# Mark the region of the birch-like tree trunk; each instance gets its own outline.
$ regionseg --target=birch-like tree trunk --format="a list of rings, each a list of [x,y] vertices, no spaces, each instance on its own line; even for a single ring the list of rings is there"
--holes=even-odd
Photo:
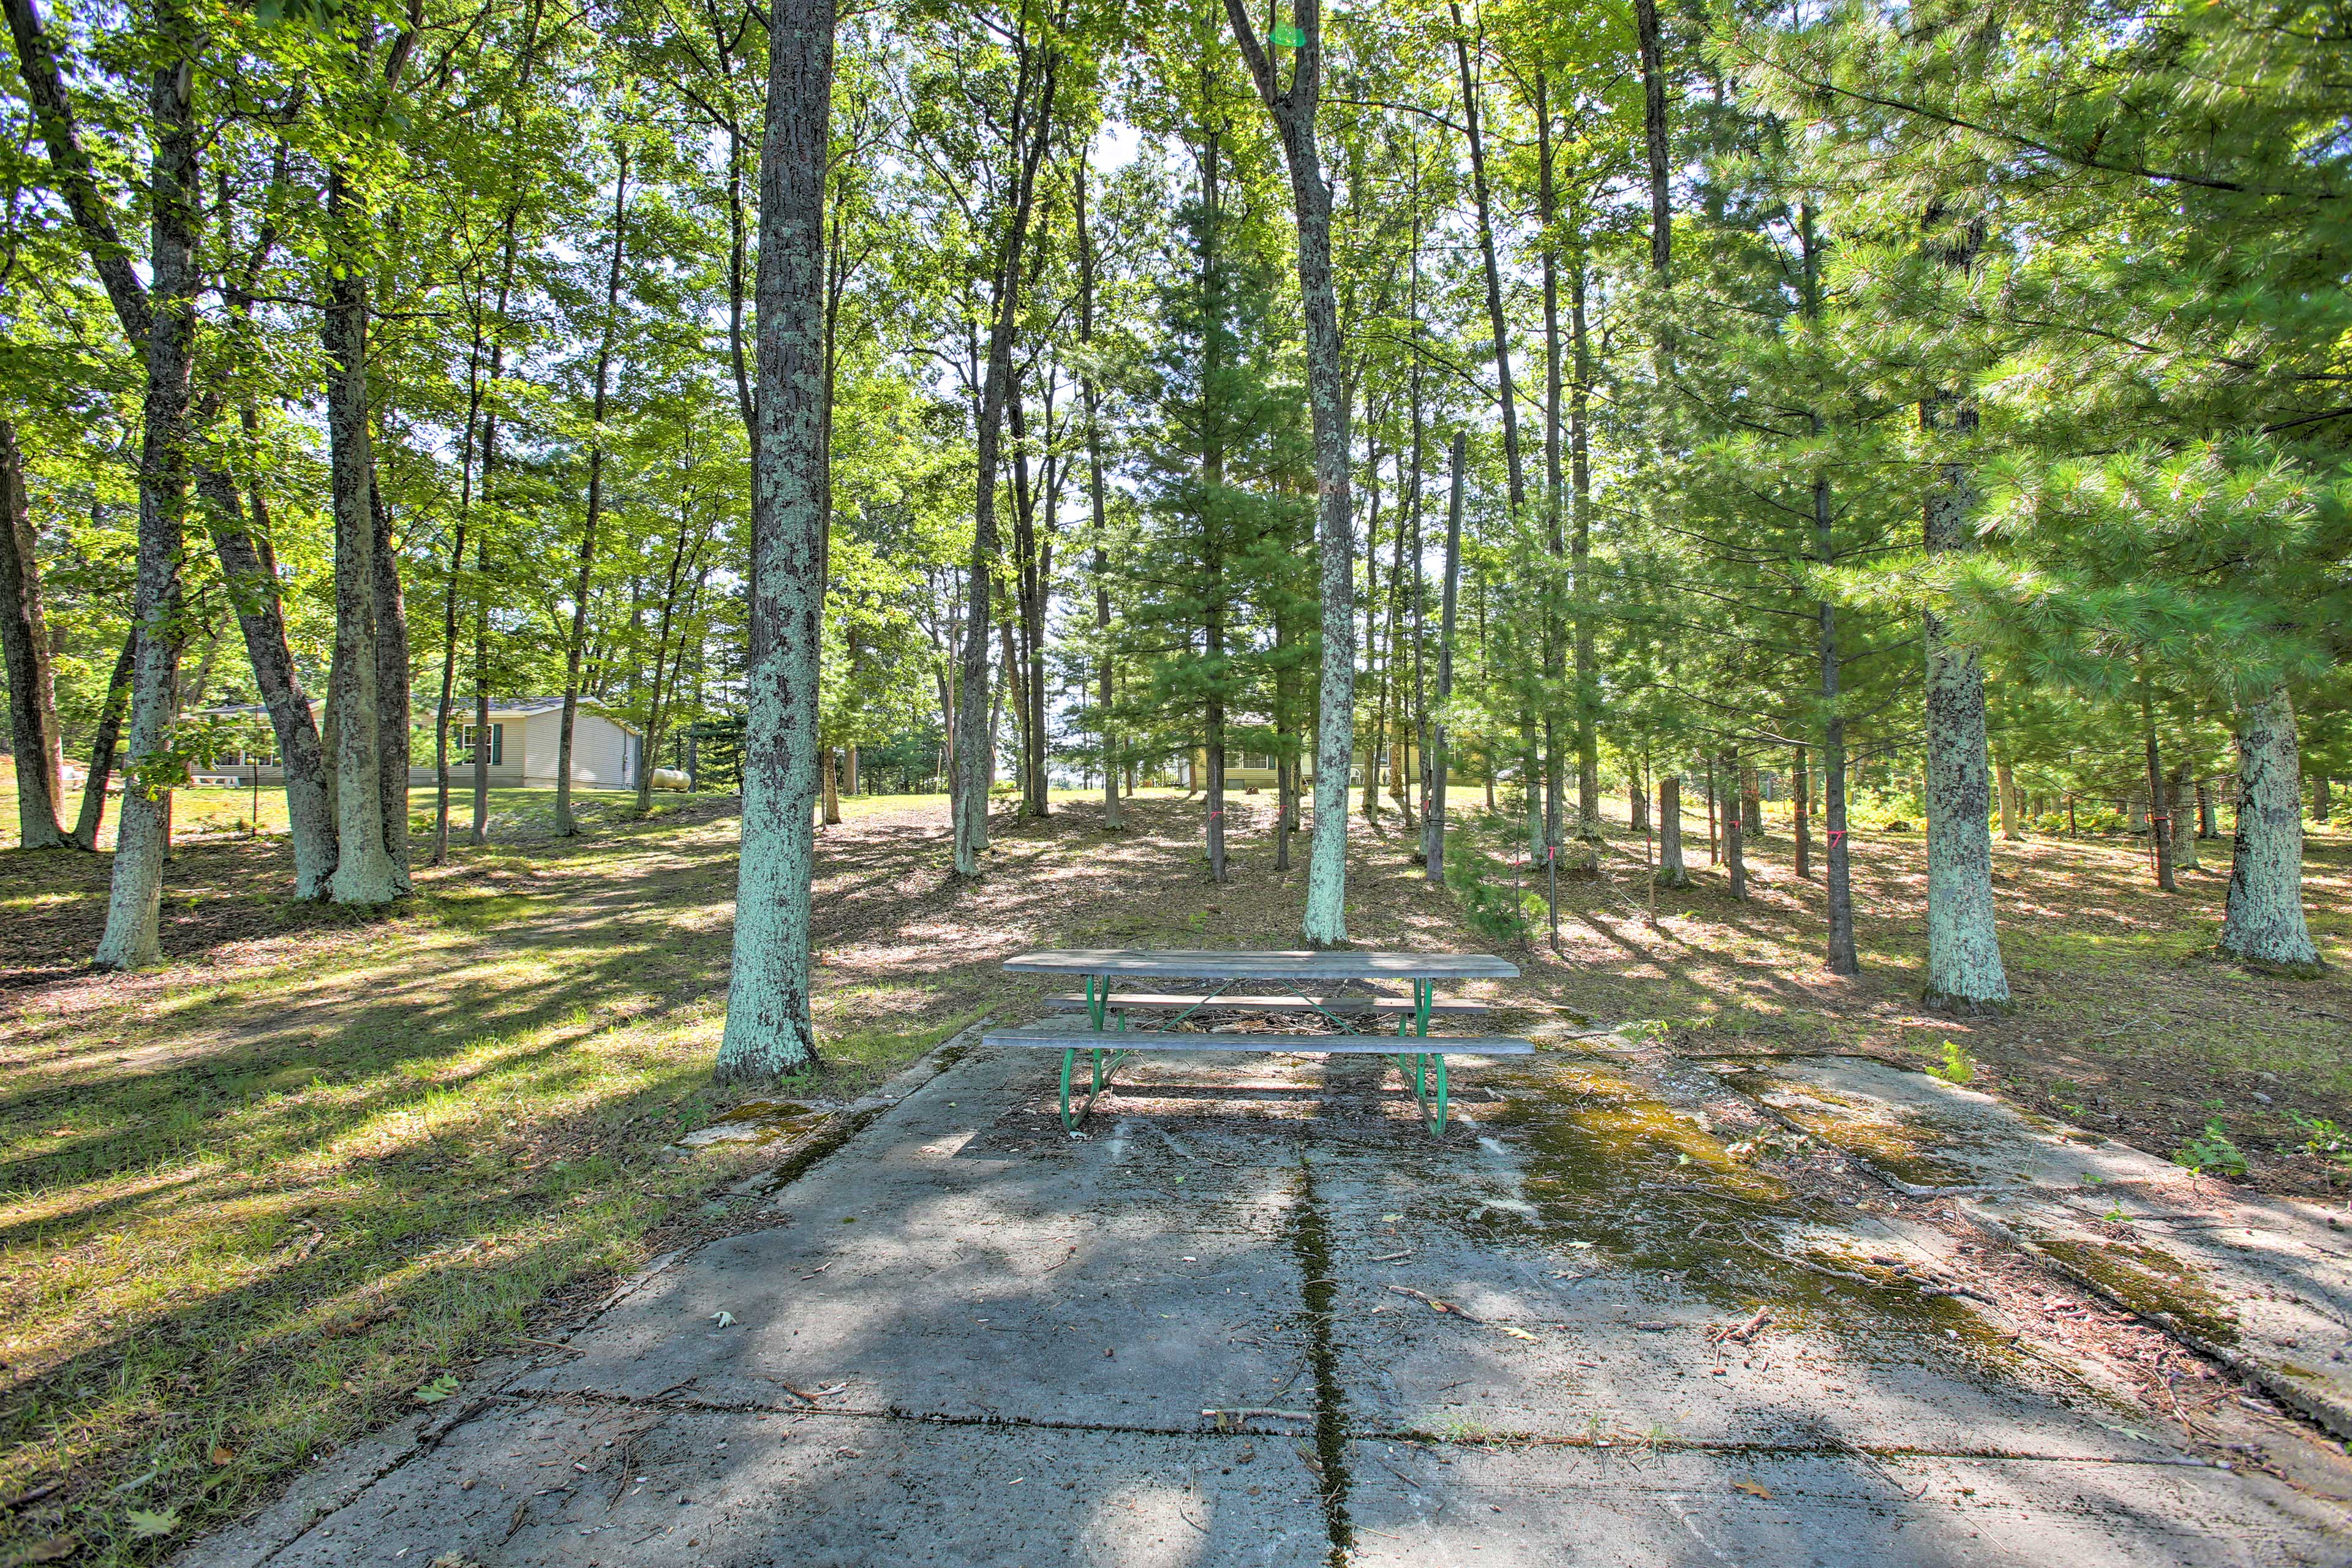
[[[191,61],[198,47],[197,24],[176,0],[163,0],[153,14],[158,63],[149,95],[152,129],[150,286],[139,488],[141,510],[133,608],[139,630],[128,734],[128,749],[106,922],[92,962],[100,968],[131,969],[160,961],[159,908],[163,859],[168,850],[172,773],[170,755],[182,626],[183,552],[188,480],[188,440],[198,271],[196,250],[202,214]]]
[[[1312,947],[1331,947],[1348,941],[1345,918],[1347,797],[1352,738],[1355,644],[1349,418],[1345,365],[1332,282],[1330,237],[1331,192],[1321,170],[1315,124],[1321,68],[1320,0],[1296,0],[1294,18],[1299,39],[1287,86],[1281,83],[1276,58],[1258,37],[1244,0],[1225,0],[1226,13],[1241,52],[1280,136],[1292,184],[1318,500],[1318,542],[1322,637],[1315,777],[1316,803],[1303,928],[1303,939]]]
[[[337,242],[339,265],[332,268],[320,330],[326,360],[326,396],[334,549],[335,644],[329,700],[333,711],[337,860],[329,895],[337,903],[369,906],[390,902],[399,892],[396,871],[386,847],[381,752],[376,551],[367,370],[368,273],[352,242],[368,222],[341,167],[327,174],[329,226]]]
[[[142,280],[79,135],[55,54],[30,0],[2,0],[28,101],[57,184],[129,343],[142,357],[144,376],[139,471],[140,520],[133,594],[129,750],[106,921],[93,961],[99,967],[122,969],[149,964],[160,957],[158,914],[169,818],[168,755],[175,701],[196,293],[201,284],[195,251],[202,218],[192,63],[201,45],[199,24],[180,0],[159,0],[149,23],[156,64],[150,84],[149,264]],[[90,844],[95,844],[96,815],[85,800]]]
[[[815,1065],[817,1050],[810,1004],[810,905],[814,856],[824,574],[831,504],[824,403],[825,175],[828,163],[835,9],[831,0],[777,0],[771,12],[767,117],[761,154],[761,238],[757,280],[759,384],[754,483],[763,493],[755,516],[749,706],[744,742],[742,842],[728,1016],[715,1071],[720,1079],[764,1083]]]
[[[2302,899],[2303,838],[2298,751],[2294,707],[2287,689],[2281,684],[2258,701],[2240,706],[2235,736],[2239,755],[2239,796],[2233,860],[2219,949],[2224,954],[2264,963],[2303,968],[2318,966],[2320,959],[2309,932]]]
[[[0,418],[0,652],[5,652],[19,821],[19,848],[63,847],[68,841],[58,818],[62,788],[62,758],[46,619],[43,612],[38,557],[20,453],[13,424]]]

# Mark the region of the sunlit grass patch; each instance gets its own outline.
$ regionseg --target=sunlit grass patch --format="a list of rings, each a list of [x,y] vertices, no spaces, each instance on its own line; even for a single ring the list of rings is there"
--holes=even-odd
[[[769,1154],[725,1146],[677,1160],[675,1141],[722,1113],[709,1075],[722,1023],[727,931],[693,919],[732,894],[731,832],[679,823],[530,855],[506,846],[420,875],[421,896],[373,924],[220,973],[193,963],[161,988],[25,1007],[0,1037],[0,1498],[64,1484],[0,1521],[0,1562],[21,1542],[67,1536],[91,1563],[147,1562],[249,1501],[320,1450],[419,1405],[415,1394],[519,1339],[551,1302],[641,1264],[652,1229],[692,1221],[713,1188]],[[913,987],[826,1040],[828,1066],[795,1091],[832,1100],[860,1093],[969,1019]]]

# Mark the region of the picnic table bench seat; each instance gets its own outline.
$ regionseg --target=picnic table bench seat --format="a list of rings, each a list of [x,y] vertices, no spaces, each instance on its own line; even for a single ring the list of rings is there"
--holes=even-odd
[[[1192,994],[1114,993],[1106,1005],[1114,1010],[1157,1011],[1208,1010],[1276,1013],[1287,1012],[1370,1013],[1393,1016],[1412,1014],[1417,1004],[1410,997],[1338,994],[1318,999],[1291,995]],[[1433,998],[1428,1003],[1430,1012],[1449,1015],[1479,1015],[1490,1011],[1487,1004],[1465,998]],[[1094,1003],[1082,994],[1064,994],[1047,997],[1046,1005],[1054,1011],[1088,1011]]]
[[[1076,1050],[1097,1049],[1210,1052],[1243,1052],[1262,1054],[1473,1055],[1530,1055],[1536,1047],[1528,1039],[1509,1037],[1310,1034],[1276,1034],[1233,1031],[1182,1033],[1170,1031],[1071,1030],[1032,1026],[983,1032],[982,1044],[993,1047]]]
[[[1061,1050],[1060,1110],[1064,1126],[1074,1134],[1119,1064],[1139,1050],[1385,1056],[1394,1062],[1415,1096],[1426,1131],[1443,1133],[1447,1107],[1447,1055],[1514,1056],[1533,1053],[1533,1042],[1508,1037],[1430,1035],[1432,1016],[1484,1012],[1482,1003],[1442,1001],[1435,993],[1438,981],[1517,977],[1517,966],[1486,954],[1367,951],[1268,952],[1240,950],[1076,950],[1024,953],[1004,962],[1006,970],[1085,978],[1085,994],[1052,997],[1050,1007],[1086,1011],[1092,1028],[1073,1030],[1051,1025],[987,1031],[983,1046]],[[1326,1034],[1283,1034],[1234,1031],[1180,1032],[1180,1025],[1199,1010],[1318,1013],[1340,1031]],[[1172,979],[1213,983],[1199,993],[1118,992],[1115,983]],[[1350,1033],[1345,1014],[1398,1017],[1393,1035]],[[1227,995],[1230,987],[1252,981],[1286,986],[1290,995]],[[1082,1052],[1091,1068],[1084,1103],[1073,1108],[1072,1084]],[[1410,983],[1410,998],[1348,989],[1381,981]],[[1129,1028],[1128,1014],[1173,1014],[1150,1027]]]

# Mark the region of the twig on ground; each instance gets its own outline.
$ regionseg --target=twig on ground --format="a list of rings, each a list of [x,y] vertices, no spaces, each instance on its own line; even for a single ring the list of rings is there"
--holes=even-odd
[[[1390,1284],[1385,1289],[1420,1300],[1440,1313],[1456,1316],[1466,1321],[1477,1321],[1478,1320],[1457,1306],[1424,1292],[1412,1288]]]

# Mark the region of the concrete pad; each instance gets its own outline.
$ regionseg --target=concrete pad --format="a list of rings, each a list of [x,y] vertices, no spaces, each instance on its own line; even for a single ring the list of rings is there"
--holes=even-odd
[[[2345,1437],[2352,1437],[2352,1231],[2315,1204],[2244,1194],[2119,1142],[2029,1117],[1979,1092],[1872,1059],[1814,1058],[1724,1071],[1724,1079],[1819,1137],[1902,1179],[1909,1187],[1962,1194],[1979,1218],[2041,1247],[2085,1283],[2190,1335]]]
[[[1366,1563],[2308,1563],[2346,1561],[2342,1516],[2264,1479],[2206,1468],[2063,1372],[2018,1362],[1968,1302],[1835,1278],[1838,1258],[1906,1246],[1873,1217],[1801,1195],[1733,1154],[1706,1109],[1623,1062],[1465,1063],[1455,1136],[1427,1138],[1385,1063],[1255,1057],[1143,1059],[1076,1139],[1053,1115],[1054,1068],[1035,1054],[973,1052],[772,1195],[752,1228],[650,1271],[532,1364],[478,1369],[460,1409],[413,1418],[341,1452],[252,1523],[202,1542],[182,1560],[201,1568],[458,1561],[492,1565],[802,1564],[1174,1565]],[[1202,1413],[1240,1407],[1305,1412],[1229,1431]],[[1706,1331],[1748,1321],[1760,1304],[1775,1315],[1755,1340],[1718,1346]]]
[[[514,1391],[799,1407],[814,1393],[825,1409],[1194,1431],[1206,1406],[1266,1405],[1301,1381],[1306,1348],[1292,1321],[1301,1275],[1283,1235],[1297,1184],[1291,1132],[1221,1140],[1212,1160],[1160,1133],[1071,1141],[1055,1126],[1024,1161],[997,1157],[982,1134],[1036,1121],[1034,1058],[1009,1053],[958,1070],[952,1092],[933,1092],[866,1130],[835,1161],[778,1198],[775,1226],[728,1238],[655,1278],[571,1343],[583,1353],[520,1379]]]
[[[1953,1568],[1975,1564],[2049,1563],[2072,1568],[2270,1568],[2343,1563],[2343,1542],[2288,1487],[2204,1468],[2068,1461],[1549,1447],[1433,1451],[1362,1441],[1349,1446],[1351,1563],[1359,1568],[1521,1565],[1727,1564],[1801,1568]]]
[[[1964,1300],[1843,1280],[1796,1262],[1853,1246],[1849,1215],[1815,1210],[1732,1159],[1717,1139],[1622,1071],[1559,1068],[1496,1079],[1507,1100],[1477,1140],[1402,1158],[1383,1142],[1328,1131],[1316,1158],[1316,1190],[1339,1286],[1334,1311],[1339,1363],[1355,1426],[1460,1437],[1496,1434],[1792,1445],[1868,1443],[1897,1431],[1906,1444],[1947,1449],[2066,1458],[2116,1458],[2158,1450],[2129,1429],[2127,1415],[2022,1357]],[[1748,1344],[1714,1341],[1768,1304],[1772,1320]]]
[[[426,1564],[446,1552],[502,1568],[791,1564],[804,1568],[873,1563],[1172,1568],[1226,1563],[1301,1568],[1325,1562],[1329,1544],[1312,1478],[1297,1457],[1261,1441],[732,1412],[692,1412],[553,1405],[506,1410],[457,1429],[436,1450],[386,1477],[269,1559],[275,1568],[341,1568],[358,1562]]]
[[[1752,1064],[1717,1064],[1717,1075],[1794,1122],[1912,1190],[2008,1189],[2022,1185],[2072,1187],[2088,1183],[2168,1184],[2187,1178],[2181,1167],[2116,1140],[2030,1117],[1989,1094],[1877,1060],[1859,1058],[1815,1058]]]

